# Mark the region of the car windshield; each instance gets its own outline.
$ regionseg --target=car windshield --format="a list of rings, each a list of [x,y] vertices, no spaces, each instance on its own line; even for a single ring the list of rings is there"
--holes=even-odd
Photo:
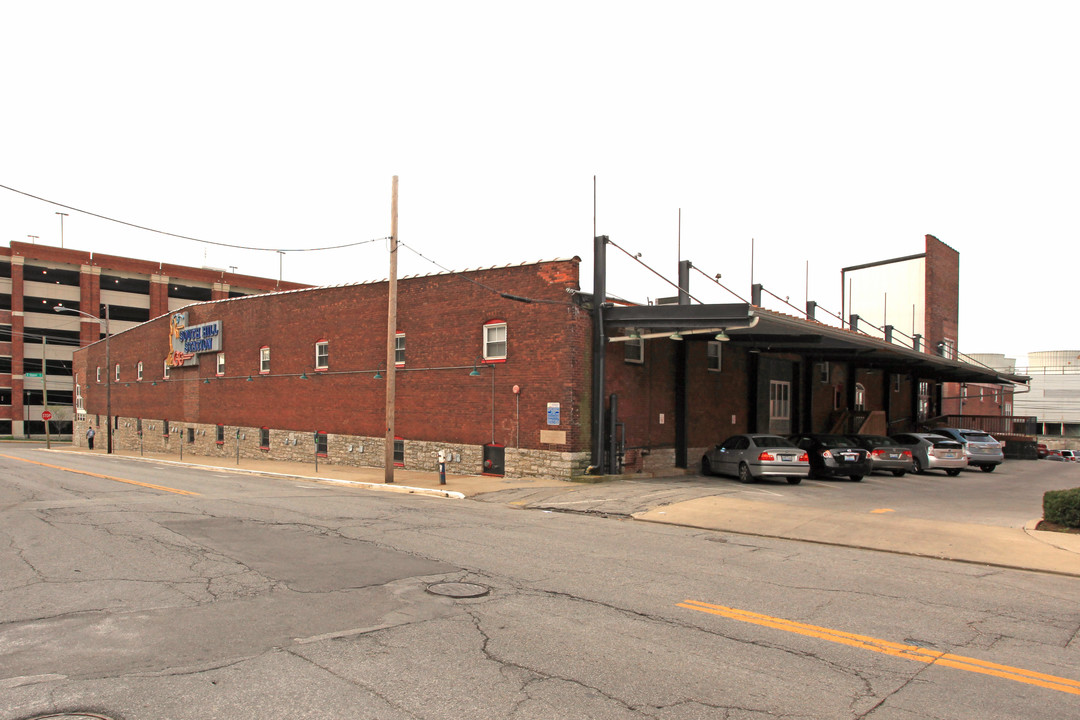
[[[982,432],[960,431],[962,436],[969,441],[978,442],[994,442],[994,439],[988,434]]]
[[[759,447],[776,447],[791,448],[796,447],[788,440],[779,436],[757,436],[753,438],[755,444]]]
[[[821,446],[828,448],[850,447],[854,444],[850,438],[840,435],[820,435],[817,439]]]
[[[934,437],[926,438],[933,443],[933,447],[945,449],[953,448],[953,449],[962,447],[961,443],[957,441],[945,438]]]
[[[861,439],[865,445],[874,448],[888,446],[896,446],[900,444],[891,438],[882,436],[861,436]]]

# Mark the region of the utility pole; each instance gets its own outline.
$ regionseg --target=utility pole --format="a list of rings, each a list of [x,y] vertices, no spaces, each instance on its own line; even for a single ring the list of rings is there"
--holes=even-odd
[[[395,373],[395,346],[397,319],[397,261],[398,231],[398,176],[394,175],[392,183],[390,258],[390,265],[388,286],[388,313],[386,363],[386,434],[384,448],[384,483],[394,483],[395,406],[396,400]]]
[[[279,289],[282,282],[283,272],[283,259],[285,252],[278,250],[279,258],[279,281],[278,283]]]
[[[47,391],[47,337],[42,335],[42,373],[43,395],[43,405],[45,410],[48,411],[49,407]],[[44,420],[45,427],[46,443],[47,449],[51,449],[50,432],[50,420]]]
[[[68,216],[68,213],[56,212],[57,215],[60,216],[60,222],[61,236],[60,234],[61,243],[60,243],[62,250],[64,247],[64,217]]]

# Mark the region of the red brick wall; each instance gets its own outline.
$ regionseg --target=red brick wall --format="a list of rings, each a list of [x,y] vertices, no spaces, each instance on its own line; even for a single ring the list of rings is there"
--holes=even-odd
[[[947,338],[958,342],[959,266],[959,253],[932,235],[926,235],[925,286],[925,339],[927,352],[937,353],[937,343]]]
[[[385,375],[387,304],[386,282],[282,293],[198,304],[188,309],[190,325],[221,320],[227,377],[215,378],[214,354],[204,354],[198,368],[176,368],[167,384],[159,378],[168,347],[168,317],[159,318],[112,338],[113,361],[122,363],[121,386],[113,389],[114,415],[382,437],[385,433],[385,381],[372,378],[377,368]],[[507,321],[508,358],[494,365],[495,441],[513,447],[520,431],[520,446],[568,451],[588,449],[578,409],[589,385],[587,349],[591,323],[587,313],[572,304],[566,288],[578,288],[578,261],[564,261],[399,280],[398,331],[406,334],[406,365],[397,371],[396,434],[404,438],[482,444],[492,440],[492,366],[481,365],[479,378],[468,374],[482,353],[483,323],[496,319]],[[76,371],[92,379],[94,366],[104,363],[104,342],[76,352]],[[314,344],[322,339],[330,342],[329,371],[315,372]],[[91,383],[85,401],[89,414],[104,413],[103,390]],[[541,446],[540,430],[566,430],[566,446]],[[561,426],[546,425],[548,402],[562,404]],[[482,285],[515,295],[552,301],[530,304],[506,300]],[[259,375],[259,347],[271,347],[271,373]],[[137,361],[145,362],[144,383],[133,383]]]

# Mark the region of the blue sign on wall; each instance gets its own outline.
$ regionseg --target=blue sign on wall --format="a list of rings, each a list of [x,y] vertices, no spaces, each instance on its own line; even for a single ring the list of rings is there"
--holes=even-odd
[[[556,426],[560,424],[560,403],[547,403],[547,425],[554,425]]]

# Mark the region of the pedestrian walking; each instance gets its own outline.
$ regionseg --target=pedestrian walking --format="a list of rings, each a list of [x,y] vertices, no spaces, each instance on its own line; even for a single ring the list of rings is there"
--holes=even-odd
[[[95,431],[93,427],[89,427],[87,431],[86,435],[88,446],[91,451],[94,449],[94,443]]]

